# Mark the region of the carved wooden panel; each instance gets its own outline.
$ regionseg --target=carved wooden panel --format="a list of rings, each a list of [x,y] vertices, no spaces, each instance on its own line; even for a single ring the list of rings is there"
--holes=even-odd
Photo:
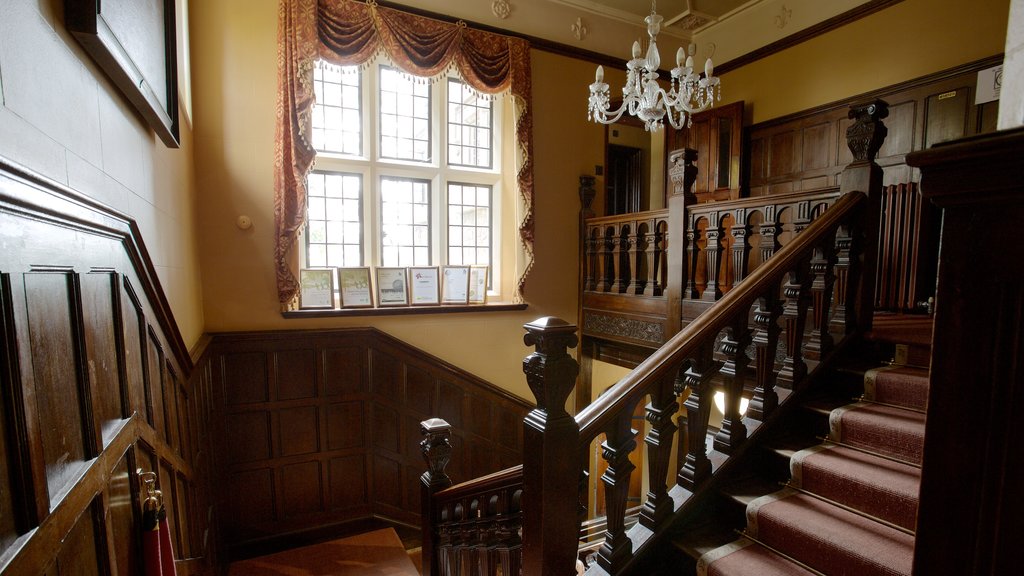
[[[211,345],[214,387],[213,410],[223,415],[223,441],[217,450],[224,474],[231,479],[218,496],[234,525],[226,529],[224,538],[235,554],[244,555],[258,551],[256,543],[280,538],[292,543],[317,538],[349,521],[377,516],[412,524],[419,522],[419,477],[425,469],[421,452],[419,422],[434,416],[446,417],[455,426],[453,444],[456,448],[449,471],[455,478],[467,479],[521,462],[522,422],[529,406],[440,361],[370,328],[349,330],[215,335]]]

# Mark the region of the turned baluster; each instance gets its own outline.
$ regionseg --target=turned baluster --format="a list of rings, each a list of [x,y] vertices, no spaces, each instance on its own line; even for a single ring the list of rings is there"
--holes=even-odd
[[[614,226],[614,230],[612,241],[613,276],[610,291],[614,293],[620,293],[625,292],[628,282],[627,278],[629,274],[628,267],[628,248],[629,224],[619,224]]]
[[[658,267],[656,259],[657,247],[659,241],[656,220],[651,219],[643,223],[641,232],[638,228],[638,239],[643,238],[643,251],[638,254],[638,258],[643,260],[643,267],[638,262],[637,271],[639,285],[636,293],[640,295],[653,296],[657,287],[656,274]],[[642,274],[643,278],[638,277]]]
[[[641,267],[638,258],[638,252],[642,253],[639,249],[639,243],[643,241],[643,237],[637,228],[638,222],[633,222],[626,227],[623,234],[624,252],[623,256],[624,260],[624,275],[622,292],[642,293],[643,288],[640,284]]]
[[[600,247],[599,254],[601,265],[601,269],[600,280],[598,284],[598,291],[603,292],[610,292],[614,279],[615,271],[613,249],[615,244],[614,239],[614,227],[608,226],[604,228],[604,233],[600,239]]]
[[[806,356],[811,359],[820,360],[833,349],[834,342],[830,332],[832,301],[834,282],[834,267],[836,259],[835,246],[835,235],[833,234],[825,238],[820,246],[816,247],[810,265],[814,278],[811,287],[811,295],[813,311],[812,328],[805,350]]]
[[[654,221],[654,235],[653,239],[654,249],[653,263],[651,272],[652,278],[652,294],[655,296],[661,296],[664,292],[666,288],[666,283],[664,279],[667,272],[668,238],[668,225],[667,221]]]
[[[739,285],[748,272],[747,267],[748,254],[750,249],[748,238],[751,228],[747,223],[747,209],[741,208],[736,211],[734,223],[731,230],[731,234],[733,238],[732,252],[733,272],[733,288]]]
[[[783,310],[783,322],[785,331],[786,356],[776,382],[783,387],[794,389],[794,383],[802,381],[807,372],[807,367],[803,357],[803,343],[807,312],[810,301],[810,289],[811,277],[808,259],[803,259],[789,274],[788,280],[782,289],[786,300]]]
[[[709,222],[705,232],[706,243],[704,251],[706,256],[706,287],[700,298],[705,301],[716,301],[722,296],[718,281],[720,267],[722,247],[720,242],[720,238],[723,231],[720,220],[720,213],[716,211],[709,214]]]
[[[835,308],[832,318],[832,329],[836,330],[845,335],[851,333],[853,325],[847,322],[847,304],[851,264],[851,254],[853,250],[853,238],[848,224],[843,224],[838,229],[835,242],[836,261],[833,268],[835,276],[834,287],[834,296]]]
[[[748,313],[745,311],[736,317],[726,329],[726,334],[722,341],[721,350],[726,360],[720,371],[724,378],[724,400],[725,408],[721,427],[714,439],[714,449],[724,453],[731,453],[747,439],[747,430],[743,423],[740,408],[744,384],[745,372],[750,360],[746,353],[747,346],[751,343],[751,332],[748,327]]]
[[[442,520],[440,511],[432,505],[433,495],[453,484],[446,471],[451,455],[451,427],[444,419],[434,418],[421,422],[421,450],[428,469],[421,475],[422,547],[422,563],[425,574],[440,574],[437,555],[435,553],[436,540],[439,535],[436,531]]]
[[[605,498],[607,521],[604,541],[597,553],[598,564],[611,574],[618,572],[624,563],[629,560],[632,554],[632,542],[626,534],[625,516],[628,500],[630,477],[635,467],[629,458],[630,454],[636,447],[635,437],[638,432],[631,427],[633,410],[631,406],[620,413],[605,432],[606,439],[602,444],[602,457],[607,463],[607,467],[601,479],[605,486]]]
[[[812,220],[811,215],[811,208],[810,201],[798,201],[795,206],[796,214],[792,222],[794,236],[798,235],[801,232],[809,225]]]
[[[668,493],[667,478],[672,442],[676,427],[673,421],[673,416],[678,410],[678,404],[673,387],[674,378],[668,378],[650,392],[650,402],[646,407],[646,419],[651,428],[645,438],[645,442],[648,448],[648,476],[649,488],[646,499],[640,512],[640,523],[654,532],[673,512],[673,502]]]
[[[526,501],[523,507],[523,573],[540,576],[565,574],[575,564],[579,526],[577,489],[579,473],[583,463],[579,461],[579,428],[575,420],[565,410],[566,401],[574,386],[579,369],[577,362],[567,354],[567,348],[577,346],[576,327],[558,318],[546,317],[524,325],[527,332],[523,339],[527,346],[535,345],[537,350],[524,359],[523,369],[538,406],[524,418],[523,471],[523,493]]]
[[[771,256],[779,249],[778,235],[781,231],[781,227],[776,220],[776,205],[769,205],[764,207],[764,219],[759,227],[760,237],[759,247],[762,264],[768,261]]]
[[[713,400],[710,382],[717,373],[721,364],[713,360],[714,342],[708,342],[700,347],[685,373],[683,383],[691,390],[684,404],[687,415],[687,428],[686,432],[688,448],[686,456],[677,478],[677,484],[691,491],[700,486],[711,474],[711,463],[707,456],[706,439],[711,406]]]
[[[756,385],[748,407],[748,414],[753,418],[763,421],[778,405],[778,396],[775,390],[775,370],[776,356],[781,330],[778,320],[782,312],[781,300],[778,286],[773,286],[758,299],[758,306],[755,312],[754,319],[757,330],[752,340],[755,347],[755,371]]]
[[[598,228],[593,226],[588,226],[585,241],[586,249],[584,287],[584,291],[596,291],[599,266],[599,258],[598,253],[599,247],[598,232]]]
[[[695,281],[699,255],[700,253],[697,241],[696,221],[693,216],[690,216],[689,225],[685,233],[686,241],[686,276],[687,280],[684,297],[695,299],[699,299]]]

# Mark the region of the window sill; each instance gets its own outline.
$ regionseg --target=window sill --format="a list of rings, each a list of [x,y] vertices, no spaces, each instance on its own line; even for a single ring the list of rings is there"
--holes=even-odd
[[[381,316],[404,315],[439,314],[473,312],[494,312],[519,311],[527,309],[528,304],[524,303],[515,304],[499,302],[495,303],[468,305],[415,306],[402,306],[378,308],[322,309],[296,310],[282,312],[282,316],[287,319],[337,317]]]

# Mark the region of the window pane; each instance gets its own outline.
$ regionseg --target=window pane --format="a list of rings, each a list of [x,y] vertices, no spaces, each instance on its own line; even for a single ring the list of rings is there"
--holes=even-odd
[[[381,157],[386,158],[427,162],[431,161],[430,152],[431,126],[429,84],[424,82],[418,82],[411,76],[389,67],[380,67],[380,95],[381,107],[380,111]]]
[[[492,120],[492,109],[490,100],[479,97],[476,92],[460,81],[450,78],[448,82],[448,165],[492,168],[492,133],[490,129]]]
[[[361,207],[362,177],[358,174],[318,172],[314,171],[307,178],[307,229],[306,233],[307,265],[339,267],[362,265]]]
[[[391,177],[382,177],[380,181],[381,201],[381,248],[382,259],[381,266],[421,266],[430,264],[430,224],[429,220],[430,206],[430,182],[425,180]]]
[[[361,117],[360,87],[361,75],[357,66],[337,67],[318,60],[314,69],[314,91],[316,98],[313,114],[314,127],[325,130],[314,130],[313,139],[314,147],[320,151],[357,155],[362,155],[361,138]]]
[[[492,247],[491,242],[491,225],[489,205],[492,191],[491,187],[454,183],[448,183],[448,224],[447,228],[449,264],[475,265],[490,265]]]

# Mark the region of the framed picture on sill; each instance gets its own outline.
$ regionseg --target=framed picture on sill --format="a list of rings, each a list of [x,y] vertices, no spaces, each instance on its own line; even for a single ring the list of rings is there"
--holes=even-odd
[[[488,279],[488,266],[471,266],[469,280],[469,296],[468,300],[469,304],[482,304],[486,303]]]
[[[352,268],[338,268],[338,280],[340,291],[341,308],[365,308],[374,306],[373,292],[369,267],[356,267]]]
[[[407,278],[407,269],[403,267],[376,267],[377,303],[381,307],[408,306],[409,302]]]
[[[420,305],[440,305],[440,291],[439,272],[437,267],[409,267],[409,274],[410,296],[411,305],[415,306]]]
[[[442,304],[463,305],[468,304],[469,294],[470,266],[444,266],[442,272],[442,281],[441,286],[442,296],[441,300]]]
[[[334,309],[334,304],[335,272],[333,268],[308,268],[300,270],[299,285],[300,283],[299,304],[300,309]]]

